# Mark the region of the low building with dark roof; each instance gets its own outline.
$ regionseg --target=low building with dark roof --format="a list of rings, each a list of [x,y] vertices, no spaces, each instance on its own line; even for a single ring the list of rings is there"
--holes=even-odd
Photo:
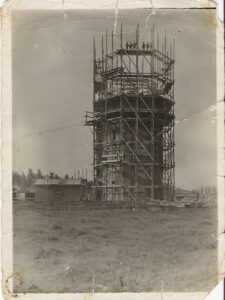
[[[47,201],[45,200],[54,201],[58,200],[65,201],[77,202],[80,203],[84,198],[85,200],[85,196],[87,188],[87,180],[85,179],[80,178],[62,179],[54,179],[46,178],[44,179],[37,179],[35,182],[34,186],[36,194],[36,200]]]

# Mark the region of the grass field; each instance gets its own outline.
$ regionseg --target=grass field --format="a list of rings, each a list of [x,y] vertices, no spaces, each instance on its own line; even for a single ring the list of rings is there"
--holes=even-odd
[[[137,209],[133,211],[124,209],[98,210],[76,207],[70,204],[39,202],[33,201],[14,202],[14,237],[13,241],[14,251],[14,288],[14,292],[133,292],[172,291],[206,291],[216,284],[217,263],[217,223],[216,208],[178,209],[170,211]]]

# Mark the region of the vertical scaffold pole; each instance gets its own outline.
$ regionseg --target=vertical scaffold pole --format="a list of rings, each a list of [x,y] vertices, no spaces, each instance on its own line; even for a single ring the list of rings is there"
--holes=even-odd
[[[95,154],[96,149],[95,145],[96,131],[96,126],[94,123],[93,128],[93,152],[94,150],[93,159],[93,200],[96,201],[96,165],[96,152]],[[96,54],[95,41],[95,37],[93,37],[93,105],[93,115],[95,111],[95,89],[96,71]]]
[[[105,53],[106,51],[105,58],[105,69],[107,72],[108,68],[108,55],[107,57],[108,51],[108,36],[107,29],[106,27],[106,31],[105,44]]]
[[[139,104],[138,106],[139,96],[139,23],[137,24],[136,33],[136,83],[137,87],[136,96],[136,112],[138,115],[138,110]],[[138,165],[136,162],[135,167],[135,199],[137,202],[138,196]],[[135,132],[136,136],[135,141],[136,142],[135,145],[137,156],[138,154],[138,140],[139,126],[139,122],[137,117],[134,119],[136,120],[135,125]],[[135,206],[135,202],[134,204],[131,206]]]
[[[152,189],[151,187],[152,193],[152,200],[154,200],[155,196],[155,100],[154,96],[155,90],[154,92],[155,86],[154,78],[153,80],[154,84],[153,85],[153,95],[151,96],[152,100],[152,138],[152,173]],[[154,25],[153,23],[152,32],[152,46],[154,52],[154,38],[155,40],[154,33]],[[152,56],[152,65],[151,70],[152,68],[152,73],[154,73],[154,56]]]

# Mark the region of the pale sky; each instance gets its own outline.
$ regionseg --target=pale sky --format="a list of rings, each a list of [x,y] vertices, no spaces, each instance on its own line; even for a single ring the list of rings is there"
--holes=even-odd
[[[91,179],[92,161],[92,141],[90,129],[84,126],[84,115],[86,110],[92,111],[92,40],[95,35],[97,45],[101,43],[101,35],[105,33],[106,26],[111,32],[115,20],[114,11],[87,11],[50,12],[42,11],[15,12],[13,18],[12,56],[13,62],[13,169],[21,172],[31,168],[35,171],[40,168],[43,173],[53,171],[64,177],[65,173],[72,174],[79,169],[87,170]],[[120,21],[122,20],[125,33],[124,40],[135,40],[135,25],[140,22],[141,38],[146,40],[150,33],[147,29],[153,22],[160,34],[164,35],[164,30],[167,30],[168,40],[174,36],[176,40],[175,69],[175,110],[177,123],[175,128],[176,144],[175,152],[176,166],[176,186],[190,189],[198,187],[203,184],[216,184],[216,113],[215,109],[216,95],[216,45],[215,28],[210,25],[209,10],[157,10],[156,14],[150,16],[151,10],[145,10],[119,11],[117,27],[119,32]]]

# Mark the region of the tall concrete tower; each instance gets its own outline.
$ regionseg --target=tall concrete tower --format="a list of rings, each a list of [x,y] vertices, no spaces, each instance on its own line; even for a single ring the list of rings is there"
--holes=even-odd
[[[166,33],[160,43],[159,35],[153,25],[150,31],[150,39],[144,41],[139,39],[139,25],[132,41],[124,40],[122,25],[119,36],[120,44],[115,48],[115,37],[114,33],[102,37],[101,54],[97,59],[95,41],[93,47],[93,80],[94,84],[93,99],[93,112],[86,112],[86,125],[93,127],[93,143],[94,157],[93,162],[94,182],[93,189],[95,201],[123,204],[133,207],[149,204],[162,200],[173,201],[174,197],[174,149],[175,145],[174,138],[174,125],[175,121],[174,108],[174,40],[171,45],[167,45]]]

